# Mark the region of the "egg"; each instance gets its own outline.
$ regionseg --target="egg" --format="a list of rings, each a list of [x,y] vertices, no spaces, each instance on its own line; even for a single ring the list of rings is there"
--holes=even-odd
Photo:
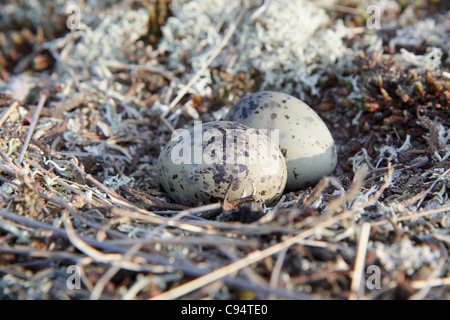
[[[330,132],[324,122],[314,110],[302,101],[290,95],[284,93],[268,91],[262,91],[245,96],[233,106],[228,113],[224,120],[234,121],[259,129],[270,129],[279,131],[279,143],[280,149],[286,160],[287,171],[288,175],[286,187],[286,191],[293,191],[314,184],[324,176],[329,175],[335,170],[337,163],[337,155],[335,142]]]
[[[269,133],[234,122],[228,121],[214,121],[205,123],[195,122],[193,127],[186,129],[179,129],[174,132],[171,139],[160,153],[157,164],[158,177],[161,184],[171,198],[183,205],[193,206],[223,201],[225,197],[230,201],[253,195],[256,200],[264,200],[267,205],[274,204],[283,192],[287,178],[286,164],[277,142],[272,142]]]

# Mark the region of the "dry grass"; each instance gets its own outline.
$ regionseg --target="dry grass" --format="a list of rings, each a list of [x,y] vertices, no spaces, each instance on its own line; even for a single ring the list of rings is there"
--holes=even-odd
[[[114,87],[109,91],[89,90],[75,81],[71,84],[80,94],[59,94],[72,89],[44,75],[33,75],[42,80],[21,104],[4,95],[0,99],[0,299],[381,299],[449,299],[450,202],[449,198],[450,164],[446,149],[449,142],[439,125],[449,131],[449,80],[444,70],[419,74],[406,70],[399,76],[400,65],[393,67],[376,55],[367,57],[363,54],[355,64],[368,89],[368,98],[359,106],[346,103],[340,91],[345,90],[345,83],[330,75],[321,90],[337,104],[333,110],[327,110],[326,101],[309,101],[331,125],[354,121],[358,108],[363,107],[353,131],[343,126],[331,130],[338,144],[340,160],[335,177],[326,177],[313,188],[284,195],[275,207],[269,208],[247,202],[238,208],[229,203],[219,203],[190,208],[173,203],[160,188],[154,166],[160,149],[168,140],[174,123],[181,126],[191,120],[186,104],[191,103],[202,116],[214,111],[210,106],[234,90],[251,92],[259,81],[254,79],[242,88],[241,75],[222,75],[225,84],[233,83],[220,97],[198,97],[187,94],[189,84],[175,96],[176,76],[167,70],[134,64],[104,63],[123,88]],[[365,285],[370,265],[378,266],[381,270],[378,289],[370,289]],[[77,265],[81,278],[81,289],[69,289],[67,267]],[[239,16],[203,69],[208,69],[215,56],[226,45],[240,21]],[[394,94],[391,85],[396,81],[406,88],[414,85],[417,89],[408,97]],[[165,101],[169,108],[161,114],[152,110],[155,100]],[[399,151],[406,138],[402,131],[412,136],[412,147]],[[379,152],[384,146],[398,151],[398,155]],[[414,116],[413,120],[400,119],[404,109]],[[171,121],[173,113],[178,115],[179,121]],[[376,118],[378,110],[384,119]],[[368,69],[358,67],[370,64]]]

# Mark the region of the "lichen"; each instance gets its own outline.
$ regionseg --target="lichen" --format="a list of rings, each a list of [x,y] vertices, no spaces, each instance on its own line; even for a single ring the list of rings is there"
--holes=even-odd
[[[409,275],[411,275],[424,264],[435,264],[440,257],[440,253],[438,250],[432,251],[428,245],[420,245],[414,244],[410,239],[405,237],[399,242],[388,246],[385,244],[377,242],[374,245],[376,249],[376,253],[386,271],[399,270],[404,270]]]
[[[240,71],[248,72],[252,67],[263,73],[264,79],[261,88],[281,89],[285,92],[295,92],[303,96],[309,89],[314,96],[318,94],[317,86],[320,76],[330,70],[342,70],[350,64],[349,58],[351,50],[343,44],[349,30],[340,20],[332,24],[324,9],[318,7],[311,2],[300,0],[292,1],[283,0],[270,2],[266,9],[254,19],[254,14],[262,4],[262,1],[252,1],[251,6],[238,30],[237,34],[214,62],[212,67],[220,67],[234,74]],[[185,73],[186,78],[192,77],[189,71],[197,72],[224,36],[222,24],[229,27],[241,10],[240,1],[201,1],[174,1],[172,6],[174,14],[163,28],[163,37],[158,51],[169,53],[168,65],[172,70]],[[200,82],[193,88],[196,93],[202,94],[210,92],[212,84],[210,72],[205,72]],[[188,69],[183,65],[187,55]]]

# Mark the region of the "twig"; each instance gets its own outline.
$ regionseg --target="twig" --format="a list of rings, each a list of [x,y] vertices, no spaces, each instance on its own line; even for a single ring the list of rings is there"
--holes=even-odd
[[[32,121],[29,128],[20,154],[18,159],[18,163],[21,164],[25,155],[25,153],[27,149],[36,126],[41,112],[47,98],[46,94],[41,94],[37,107],[33,115]]]
[[[450,211],[450,205],[442,207],[439,208],[431,209],[413,214],[396,218],[391,219],[392,222],[398,222],[416,219],[416,218],[423,217],[437,213],[441,213],[446,211]],[[384,220],[383,220],[371,223],[372,226],[378,226],[390,223],[390,221]]]
[[[138,277],[136,282],[127,290],[127,291],[125,295],[124,293],[123,300],[133,300],[139,292],[147,286],[153,283],[157,282],[157,280],[154,275],[150,274],[150,275],[143,277],[139,278]]]
[[[343,13],[347,13],[360,16],[364,16],[365,14],[365,12],[361,10],[346,6],[339,5],[333,4],[329,4],[325,3],[315,2],[315,5],[322,8],[334,11]]]
[[[318,271],[314,273],[310,274],[303,274],[289,279],[289,284],[292,285],[303,285],[307,283],[316,282],[325,279],[329,279],[330,276],[345,275],[346,275],[351,272],[351,270],[347,268],[338,268],[340,267],[333,269],[330,270]]]
[[[161,68],[144,65],[139,65],[127,64],[115,61],[103,61],[102,64],[109,68],[122,69],[133,70],[142,71],[146,71],[152,73],[160,74],[161,75],[170,81],[174,79],[175,77],[173,73],[167,70]]]
[[[437,278],[429,280],[418,280],[412,281],[408,284],[413,288],[416,289],[420,289],[428,287],[445,286],[450,286],[450,277],[446,277],[444,278]]]
[[[222,238],[217,239],[206,237],[198,237],[193,238],[187,237],[176,239],[163,239],[165,238],[157,239],[142,239],[136,240],[127,238],[108,241],[110,243],[124,246],[125,245],[134,245],[138,243],[142,244],[144,246],[157,244],[193,245],[197,246],[201,245],[206,246],[215,246],[219,247],[223,246],[244,247],[255,247],[255,243],[251,241],[245,240]]]
[[[304,202],[302,206],[303,207],[307,207],[312,201],[316,199],[319,195],[328,185],[328,181],[327,177],[324,177],[317,183],[312,193]]]
[[[266,11],[270,4],[270,0],[264,0],[264,3],[256,10],[253,13],[250,17],[251,20],[254,21],[258,19],[258,17]]]
[[[450,236],[445,235],[437,233],[435,233],[434,232],[433,236],[435,239],[448,243],[446,244],[450,244]]]
[[[53,260],[63,260],[72,262],[84,264],[91,263],[92,259],[88,257],[78,254],[70,253],[62,251],[51,251],[18,245],[16,245],[12,248],[0,246],[0,252],[15,254],[26,255],[31,256],[29,257],[49,258]]]
[[[243,267],[242,271],[246,278],[252,283],[254,283],[263,286],[268,286],[268,282],[258,273],[252,268],[248,266],[244,268]],[[220,250],[229,260],[234,262],[238,260],[239,258],[227,248],[225,247],[221,247]],[[220,280],[215,283],[223,282]],[[235,276],[234,274],[231,276]],[[207,287],[209,286],[204,286]]]
[[[281,250],[277,257],[276,262],[271,274],[270,281],[270,287],[274,288],[278,287],[278,284],[279,278],[281,271],[286,255],[288,248],[284,248],[286,249]],[[270,298],[273,299],[273,297]]]
[[[354,300],[358,299],[361,295],[361,287],[363,276],[365,260],[367,248],[370,232],[371,226],[369,222],[364,222],[361,227],[361,230],[360,234],[358,247],[353,275],[351,285],[351,292],[349,296],[349,300]]]
[[[3,112],[1,117],[0,120],[0,127],[3,126],[4,122],[7,120],[10,115],[19,105],[20,104],[16,101],[15,101]]]
[[[340,197],[332,200],[328,203],[327,210],[327,214],[333,214],[343,207],[346,208],[346,203],[350,204],[354,199],[365,183],[364,178],[367,174],[368,168],[367,164],[361,164],[357,169],[354,176],[353,181],[348,192],[345,192],[342,186],[340,186],[342,199]]]
[[[140,192],[128,186],[121,186],[120,189],[121,190],[129,194],[135,198],[141,201],[145,204],[147,208],[155,208],[165,210],[183,210],[187,209],[187,207],[182,205],[170,203],[165,202],[155,197],[143,192]]]
[[[114,159],[126,161],[130,161],[128,156],[117,155],[113,154],[106,154],[102,153],[102,154],[90,152],[72,151],[53,151],[54,154],[59,156],[74,157],[94,157],[103,158],[108,157]]]

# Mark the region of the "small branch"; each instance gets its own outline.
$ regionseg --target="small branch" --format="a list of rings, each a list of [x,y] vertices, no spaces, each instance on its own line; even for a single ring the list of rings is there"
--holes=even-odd
[[[47,96],[43,94],[41,94],[37,107],[33,115],[32,121],[29,128],[28,132],[20,154],[18,159],[18,163],[21,164],[25,155],[32,136],[35,128],[37,124],[40,114],[45,103],[47,98]]]
[[[416,289],[421,289],[427,287],[446,286],[450,286],[450,277],[446,277],[444,278],[439,278],[428,280],[421,280],[411,281],[409,285],[413,288]]]
[[[155,208],[163,210],[184,210],[188,208],[178,204],[168,203],[161,200],[144,192],[140,192],[128,186],[120,186],[120,190],[121,190],[129,194],[133,197],[143,202],[146,208],[146,209]]]
[[[167,70],[161,69],[161,68],[143,65],[139,65],[127,64],[115,61],[105,61],[101,63],[110,68],[121,69],[129,70],[146,71],[152,73],[154,73],[159,74],[165,78],[170,81],[174,79],[175,77],[173,73]]]
[[[16,101],[15,101],[3,112],[1,117],[0,120],[0,127],[3,126],[4,122],[7,120],[10,115],[19,105],[20,104]]]
[[[354,300],[358,299],[361,295],[361,286],[363,277],[365,260],[367,248],[370,232],[371,227],[370,223],[366,222],[362,224],[356,258],[351,285],[351,292],[349,296],[349,300]]]
[[[270,279],[270,288],[274,288],[278,287],[278,284],[281,271],[286,255],[288,248],[285,248],[279,253],[274,267],[271,274]],[[273,299],[273,297],[270,298]]]
[[[347,6],[338,5],[334,4],[321,3],[319,2],[320,3],[315,3],[316,6],[321,7],[328,10],[344,13],[346,13],[354,15],[363,16],[365,15],[365,12],[361,10]]]
[[[446,206],[440,208],[432,209],[400,217],[391,219],[391,221],[386,220],[378,221],[370,224],[373,226],[379,226],[392,222],[396,223],[397,222],[405,221],[409,220],[413,220],[420,217],[424,217],[430,215],[438,213],[442,213],[447,211],[450,212],[450,205]]]
[[[0,252],[7,253],[22,255],[27,255],[31,257],[52,259],[53,260],[62,260],[67,261],[84,264],[91,263],[92,259],[81,254],[76,254],[63,251],[52,251],[23,246],[19,245],[15,245],[13,248],[0,246]]]

